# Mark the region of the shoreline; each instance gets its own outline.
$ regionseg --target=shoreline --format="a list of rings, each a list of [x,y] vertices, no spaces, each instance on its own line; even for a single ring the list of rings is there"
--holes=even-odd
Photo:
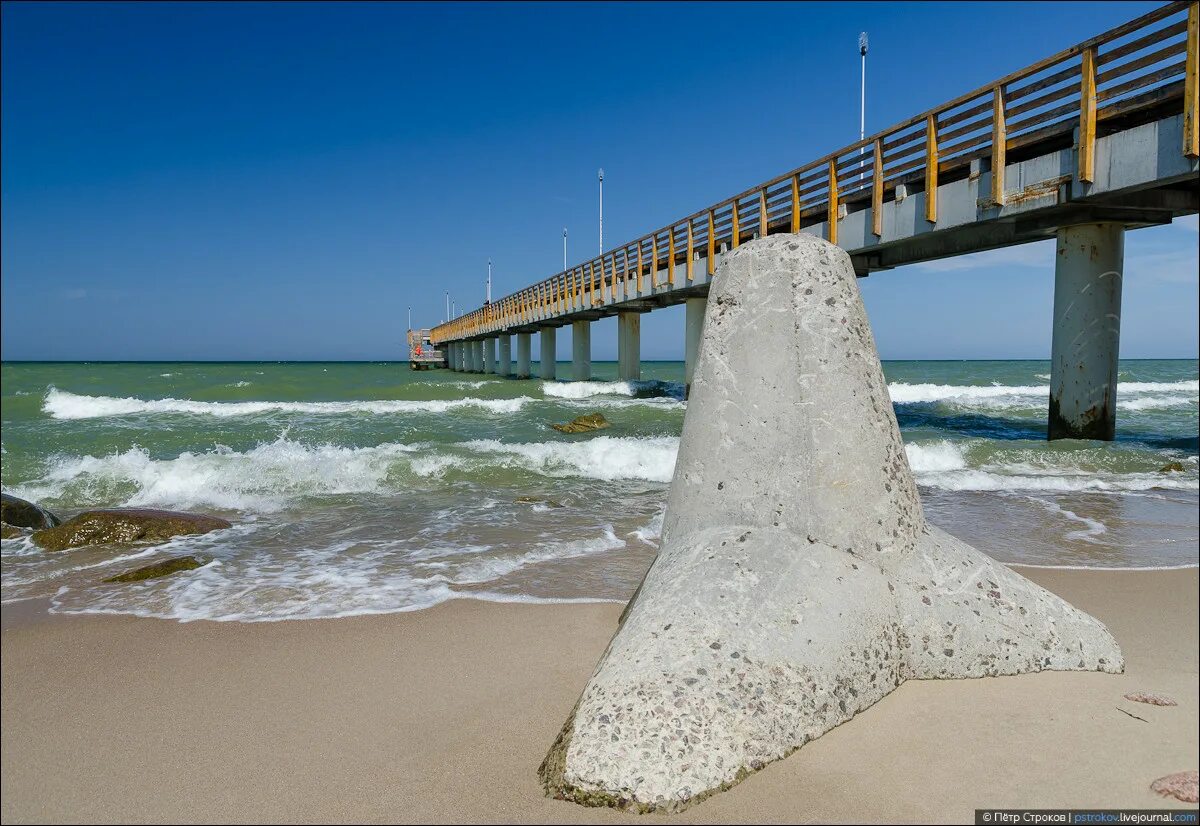
[[[57,612],[52,609],[53,597],[27,597],[0,603],[0,630],[51,620],[80,619],[107,617],[162,621],[183,624],[202,622],[218,624],[260,624],[341,620],[398,615],[430,610],[456,601],[466,601],[497,605],[555,606],[626,604],[626,600],[603,597],[557,597],[515,596],[510,598],[488,593],[476,595],[469,592],[460,592],[455,596],[431,605],[317,617],[280,617],[257,620],[196,618],[184,619],[151,616],[115,610],[104,611],[90,610]],[[1079,565],[1047,565],[1028,563],[1004,562],[1005,567],[1038,571],[1071,571],[1119,574],[1200,570],[1200,563],[1156,566],[1106,567]]]
[[[20,616],[19,604],[4,605],[2,641],[3,818],[6,822],[154,820],[633,822],[638,816],[545,799],[535,772],[616,627],[620,603],[508,604],[466,599],[414,612],[307,621],[244,623],[69,615]],[[881,820],[971,822],[974,807],[1187,807],[1151,793],[1148,784],[1162,775],[1196,767],[1198,569],[1147,572],[1032,569],[1026,575],[1106,622],[1121,644],[1128,664],[1124,674],[1056,672],[962,681],[910,681],[858,716],[732,788],[674,817],[682,822]],[[1180,705],[1161,709],[1122,699],[1131,690],[1171,694]]]

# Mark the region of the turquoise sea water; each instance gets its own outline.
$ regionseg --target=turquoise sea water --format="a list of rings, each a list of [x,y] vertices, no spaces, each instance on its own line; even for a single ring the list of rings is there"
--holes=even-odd
[[[86,507],[130,505],[191,509],[224,515],[235,528],[154,548],[93,548],[46,555],[24,540],[3,541],[3,600],[49,597],[57,611],[115,612],[187,619],[263,620],[411,610],[456,597],[514,600],[626,599],[653,557],[686,406],[681,394],[682,363],[648,362],[640,383],[615,382],[615,364],[595,363],[592,383],[522,381],[440,370],[415,372],[397,363],[252,363],[4,364],[0,369],[2,489],[68,515]],[[889,362],[884,366],[913,469],[931,520],[1008,563],[1095,567],[1166,567],[1197,563],[1198,370],[1195,360],[1121,362],[1118,437],[1113,444],[1044,440],[1049,362]],[[103,585],[100,580],[121,570],[178,553],[201,553],[215,561],[199,571],[139,585]],[[563,435],[548,426],[596,410],[613,423],[598,434]],[[1175,461],[1183,471],[1161,470]]]

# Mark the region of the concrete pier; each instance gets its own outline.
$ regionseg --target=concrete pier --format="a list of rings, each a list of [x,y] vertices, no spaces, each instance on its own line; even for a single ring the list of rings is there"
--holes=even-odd
[[[494,338],[487,338],[483,340],[483,372],[486,374],[494,374],[496,371],[496,346],[497,340]]]
[[[498,352],[496,368],[497,375],[506,377],[511,374],[512,359],[511,348],[512,337],[508,334],[501,334],[498,339]]]
[[[556,338],[556,327],[541,327],[539,331],[540,355],[540,378],[553,381],[556,377],[556,361],[557,357]]]
[[[685,396],[689,393],[693,381],[702,333],[705,311],[707,302],[707,298],[688,298],[685,303]]]
[[[618,379],[625,381],[636,381],[641,379],[640,358],[640,314],[636,312],[620,312],[618,316]]]
[[[572,321],[572,378],[576,381],[591,380],[591,322],[587,320]]]
[[[478,340],[471,341],[471,372],[479,373],[483,373],[483,351],[482,340]]]
[[[1049,440],[1067,438],[1113,440],[1115,435],[1118,361],[1122,291],[1124,226],[1116,223],[1091,223],[1060,228],[1057,235],[1048,432]]]
[[[467,354],[469,343],[464,341],[457,342],[456,357],[459,371],[462,372],[469,370]]]
[[[517,352],[516,377],[520,379],[530,378],[531,374],[531,333],[517,333]]]

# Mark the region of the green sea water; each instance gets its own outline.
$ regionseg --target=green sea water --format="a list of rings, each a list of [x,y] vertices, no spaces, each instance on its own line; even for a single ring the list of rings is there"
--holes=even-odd
[[[685,411],[681,362],[646,362],[641,383],[617,382],[614,363],[595,363],[592,382],[541,382],[436,370],[415,372],[400,363],[9,363],[0,366],[2,489],[66,515],[88,507],[131,505],[188,509],[225,515],[235,528],[157,548],[92,548],[46,555],[24,539],[3,541],[2,599],[50,598],[55,610],[250,621],[413,610],[453,598],[512,600],[626,599],[653,558]],[[884,362],[908,455],[931,520],[1004,561],[1025,564],[1122,568],[1195,565],[1197,554],[1198,371],[1196,361],[1122,361],[1118,394],[1118,438],[1113,444],[1044,440],[1049,363],[1034,361]],[[178,553],[200,553],[215,560],[198,571],[136,586],[105,585],[100,580],[127,568]],[[597,434],[564,435],[548,426],[588,412],[601,412],[613,425]]]

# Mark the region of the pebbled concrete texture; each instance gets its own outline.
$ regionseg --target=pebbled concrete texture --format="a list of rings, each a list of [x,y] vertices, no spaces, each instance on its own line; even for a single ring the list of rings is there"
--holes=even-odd
[[[983,677],[1051,669],[1120,672],[1124,663],[1118,645],[1100,622],[925,521],[850,260],[842,249],[807,235],[783,235],[751,242],[730,253],[713,284],[664,527],[661,550],[539,773],[548,794],[578,802],[648,811],[678,811],[786,755],[873,704],[907,679]]]

